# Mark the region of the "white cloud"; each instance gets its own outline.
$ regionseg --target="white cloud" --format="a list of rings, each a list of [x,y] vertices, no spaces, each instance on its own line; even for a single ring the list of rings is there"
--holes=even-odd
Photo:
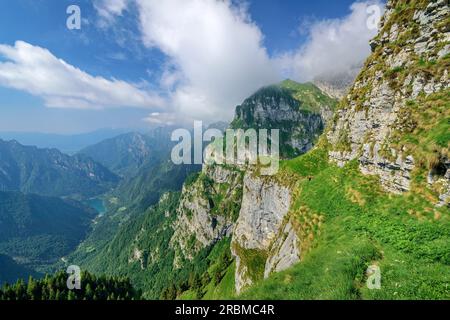
[[[100,17],[101,18],[99,22],[100,26],[105,27],[112,23],[116,16],[121,16],[128,6],[131,0],[94,0],[93,4]]]
[[[158,113],[160,112],[156,112],[152,113],[147,117],[142,120],[151,125],[162,126],[167,125],[169,126],[177,124],[183,124],[190,125],[188,124],[186,119],[185,119],[179,114],[171,112],[166,112]]]
[[[44,99],[46,106],[50,107],[95,109],[111,107],[163,108],[165,104],[164,100],[158,96],[139,87],[139,86],[115,79],[108,80],[102,77],[96,77],[88,74],[56,57],[46,49],[21,41],[17,41],[14,46],[0,45],[0,85],[24,91]]]
[[[276,57],[269,57],[263,43],[264,37],[257,25],[253,23],[245,7],[240,7],[227,0],[95,0],[94,5],[100,18],[110,24],[116,16],[123,15],[130,5],[139,13],[139,22],[142,42],[148,48],[157,48],[167,56],[159,82],[160,90],[167,90],[167,98],[162,98],[140,85],[118,80],[92,76],[56,57],[46,49],[19,41],[13,46],[0,45],[0,85],[25,91],[43,98],[48,107],[78,108],[133,107],[148,108],[162,112],[151,114],[145,121],[152,123],[171,123],[189,119],[214,120],[229,120],[233,114],[235,106],[260,87],[278,81],[287,76],[299,81],[308,81],[324,74],[333,75],[351,70],[362,62],[370,53],[369,41],[377,32],[367,28],[367,7],[375,2],[382,6],[377,0],[353,4],[349,15],[341,19],[327,20],[313,22],[307,31],[310,39],[295,51],[282,54]]]
[[[108,5],[109,0],[101,0],[110,16],[121,15],[127,4],[135,3],[139,13],[143,44],[150,48],[157,48],[168,56],[167,67],[161,77],[160,84],[161,88],[167,90],[170,97],[170,103],[183,118],[217,119],[228,119],[232,116],[235,106],[260,87],[288,77],[301,81],[309,81],[317,77],[334,79],[342,74],[350,78],[358,71],[361,64],[370,53],[369,40],[376,35],[377,30],[370,30],[367,26],[368,13],[367,8],[374,4],[384,7],[380,0],[371,0],[364,2],[355,2],[351,7],[351,13],[342,19],[322,20],[307,24],[309,29],[301,31],[309,35],[309,40],[293,52],[287,52],[275,57],[269,57],[263,44],[263,35],[259,28],[251,20],[245,7],[238,7],[229,0],[218,1],[214,0],[122,0],[119,9]]]
[[[373,38],[377,33],[376,29],[369,29],[367,25],[368,19],[370,16],[366,9],[372,5],[377,5],[383,10],[384,6],[379,0],[374,1],[356,2],[351,5],[351,13],[346,17],[339,19],[323,20],[310,23],[308,29],[309,40],[296,51],[282,54],[275,60],[281,70],[283,70],[285,75],[300,81],[309,81],[319,76],[342,74],[350,73],[361,65],[370,53],[369,40]]]
[[[259,28],[251,21],[244,8],[233,6],[230,1],[202,0],[136,0],[140,16],[140,25],[144,44],[148,47],[156,47],[168,56],[170,66],[163,75],[161,83],[165,86],[172,86],[170,92],[172,104],[178,112],[187,116],[204,120],[230,118],[236,105],[258,88],[278,80],[278,75],[263,45],[263,36]]]

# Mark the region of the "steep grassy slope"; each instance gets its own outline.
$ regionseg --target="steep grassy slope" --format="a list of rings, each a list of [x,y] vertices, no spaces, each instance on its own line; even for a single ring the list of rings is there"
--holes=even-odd
[[[284,163],[284,169],[294,175],[301,181],[292,210],[299,210],[317,212],[324,216],[324,221],[318,229],[307,235],[311,242],[310,248],[303,253],[302,262],[289,270],[275,275],[251,288],[240,297],[246,299],[430,299],[445,299],[450,297],[450,289],[448,285],[450,278],[450,217],[448,208],[437,208],[423,195],[414,193],[399,195],[388,194],[381,189],[378,178],[361,175],[354,161],[343,168],[328,163],[326,148],[323,144],[321,147],[300,158]],[[382,290],[369,290],[365,285],[367,267],[374,264],[380,267],[382,275]],[[311,221],[298,221],[304,225]]]
[[[296,100],[300,103],[299,108],[303,110],[306,110],[317,113],[322,113],[324,109],[328,109],[333,112],[337,105],[337,100],[330,97],[316,86],[312,83],[299,83],[288,79],[282,82],[278,85],[280,88],[288,90]]]

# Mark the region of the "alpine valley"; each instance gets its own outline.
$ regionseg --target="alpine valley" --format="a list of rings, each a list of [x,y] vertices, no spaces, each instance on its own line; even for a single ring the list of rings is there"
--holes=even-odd
[[[24,146],[15,141],[0,141],[0,282],[12,282],[30,277],[34,286],[57,283],[62,274],[44,277],[73,265],[79,265],[91,283],[87,296],[100,298],[169,299],[346,299],[450,299],[450,57],[450,10],[447,0],[388,0],[379,33],[370,43],[372,52],[349,86],[342,87],[342,82],[324,78],[312,83],[299,83],[289,80],[261,88],[235,108],[235,115],[229,129],[280,129],[280,171],[272,176],[261,175],[259,166],[222,164],[176,165],[170,160],[172,127],[161,128],[143,133],[125,133],[84,148],[70,156],[55,150]],[[374,268],[381,271],[381,287],[374,291],[366,284]],[[90,206],[91,200],[100,200],[105,208],[101,214]],[[68,299],[71,294],[61,289],[59,299]],[[0,297],[10,297],[11,286],[7,286]],[[109,290],[115,285],[125,287],[125,291]]]

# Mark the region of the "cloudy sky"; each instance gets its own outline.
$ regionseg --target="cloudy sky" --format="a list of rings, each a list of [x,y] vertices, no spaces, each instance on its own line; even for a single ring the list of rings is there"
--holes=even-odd
[[[343,72],[362,62],[370,52],[368,42],[376,33],[376,29],[368,27],[367,22],[374,13],[367,8],[373,5],[384,6],[379,0],[356,2],[349,0],[328,1],[276,0],[72,0],[20,0],[14,1],[0,0],[0,131],[32,131],[66,133],[84,132],[102,128],[143,128],[149,126],[202,120],[208,122],[231,119],[236,105],[260,87],[280,81],[288,77],[301,82],[311,81],[314,77]],[[66,12],[68,5],[78,5],[81,10],[81,30],[69,30],[66,25],[68,16]]]

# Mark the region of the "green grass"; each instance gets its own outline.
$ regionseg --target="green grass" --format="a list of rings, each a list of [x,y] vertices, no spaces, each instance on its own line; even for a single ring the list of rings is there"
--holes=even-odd
[[[342,236],[330,236],[323,240],[319,247],[306,257],[302,263],[287,271],[275,274],[268,280],[255,285],[243,294],[240,298],[247,299],[271,299],[279,300],[290,299],[294,300],[315,299],[360,299],[360,293],[354,284],[372,260],[378,258],[379,253],[372,243],[366,239],[354,238],[345,235],[344,230],[334,230]]]
[[[327,151],[323,148],[319,148],[300,157],[291,160],[283,161],[280,166],[281,171],[286,170],[293,171],[297,175],[303,176],[304,177],[314,175],[319,173],[328,166]]]
[[[215,286],[211,282],[206,288],[206,292],[203,298],[205,300],[224,300],[232,298],[235,294],[235,261],[227,269],[223,278],[217,286]]]
[[[234,249],[237,253],[241,260],[242,261],[241,266],[245,266],[247,269],[247,274],[250,279],[254,282],[261,280],[264,276],[265,263],[267,259],[267,252],[261,250],[253,249],[247,249],[240,247],[237,243],[233,243]]]
[[[332,110],[336,109],[337,104],[337,100],[333,99],[322,92],[318,87],[311,83],[298,83],[294,81],[290,80],[285,80],[278,85],[282,88],[287,89],[292,93],[293,97],[301,103],[301,109],[313,112],[320,113],[322,106],[328,106]]]

